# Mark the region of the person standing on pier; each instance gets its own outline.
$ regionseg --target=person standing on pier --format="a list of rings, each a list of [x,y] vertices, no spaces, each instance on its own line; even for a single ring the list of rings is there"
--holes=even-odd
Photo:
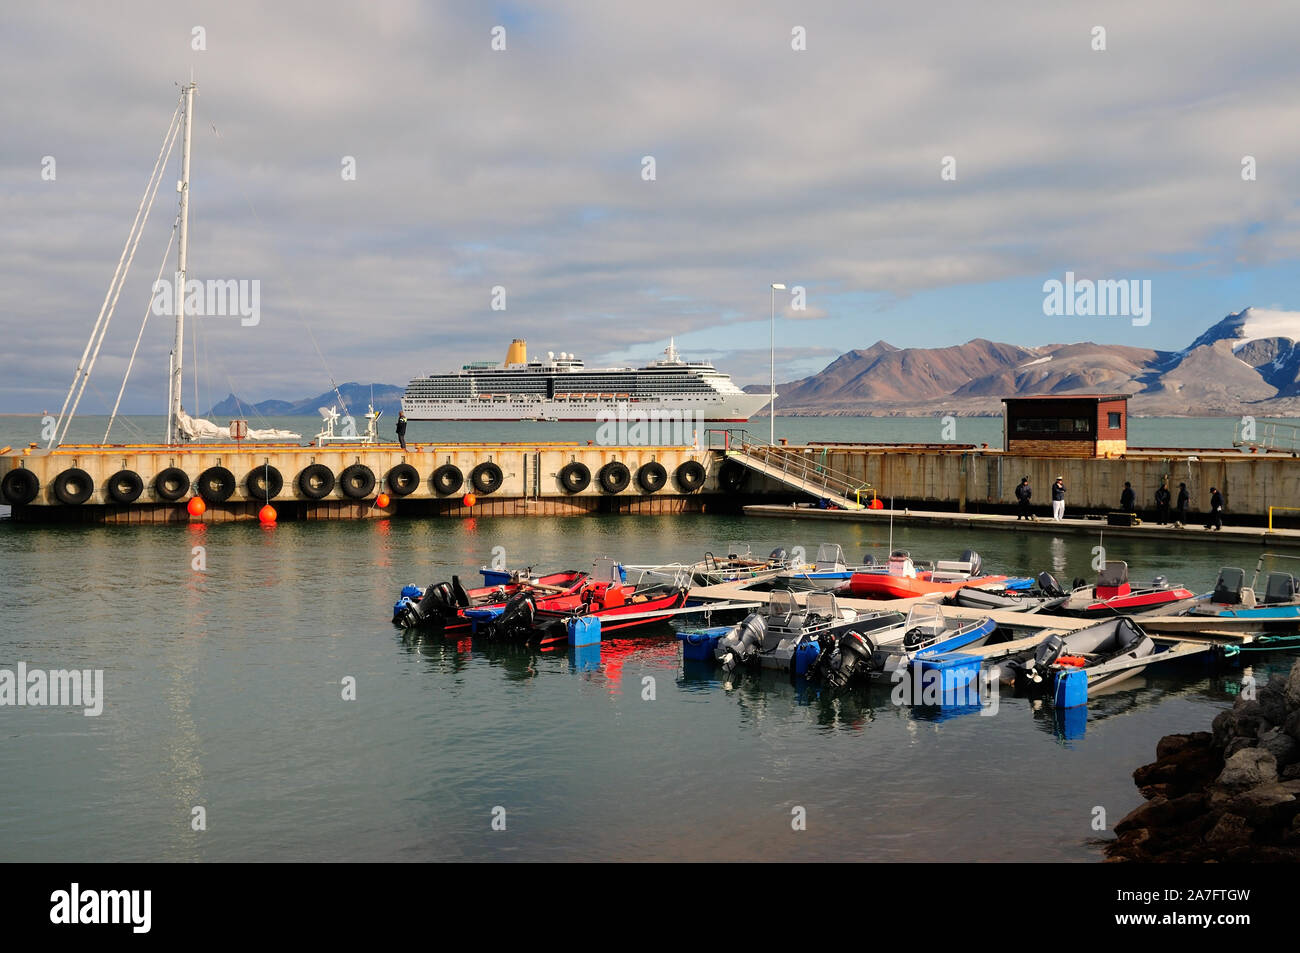
[[[1064,516],[1064,512],[1066,489],[1063,484],[1063,476],[1058,476],[1051,489],[1052,511],[1054,521],[1061,521]]]
[[[1015,493],[1016,497],[1019,503],[1017,520],[1026,519],[1032,521],[1034,520],[1030,507],[1030,502],[1032,495],[1032,490],[1030,486],[1028,476],[1025,476],[1017,487]]]
[[[1222,526],[1222,513],[1224,506],[1224,501],[1222,495],[1215,487],[1211,487],[1210,509],[1211,511],[1210,522],[1205,525],[1206,530],[1212,529],[1216,531],[1221,530]]]
[[[1120,508],[1121,512],[1133,512],[1135,507],[1136,495],[1131,486],[1131,482],[1125,482],[1123,491],[1121,495]]]
[[[396,423],[396,431],[399,443],[404,452],[407,449],[405,441],[405,435],[407,427],[407,419],[404,411],[400,411]]]
[[[1157,525],[1166,525],[1169,521],[1169,512],[1170,508],[1171,494],[1166,484],[1162,483],[1155,493],[1155,498],[1157,514]]]
[[[1174,524],[1176,528],[1184,528],[1187,516],[1188,509],[1190,502],[1190,496],[1185,483],[1180,483],[1180,491],[1176,500],[1175,520]]]

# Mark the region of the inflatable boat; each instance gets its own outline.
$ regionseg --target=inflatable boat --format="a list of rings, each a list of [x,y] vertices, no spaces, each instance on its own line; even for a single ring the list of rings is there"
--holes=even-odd
[[[1155,651],[1155,644],[1137,622],[1126,616],[1120,616],[1069,633],[1049,635],[1034,648],[999,661],[1000,681],[1014,687],[1017,694],[1043,694],[1054,698],[1056,681],[1062,673],[1081,670],[1087,674],[1089,694],[1142,674],[1146,666],[1125,667],[1115,671],[1094,673],[1100,666],[1123,659],[1137,660],[1150,657]]]
[[[1034,589],[1010,589],[998,585],[988,586],[966,586],[958,589],[945,597],[945,603],[959,607],[980,609],[986,611],[995,609],[1022,612],[1049,611],[1060,606],[1067,600],[1069,593],[1061,588],[1051,573],[1043,572],[1036,579]]]
[[[918,571],[907,551],[894,551],[883,570],[858,571],[851,576],[847,591],[855,597],[885,599],[916,597],[933,593],[949,593],[966,586],[999,586],[1010,589],[1029,588],[1035,580],[1025,577],[1010,577],[1003,575],[982,575],[982,561],[977,552],[967,550],[959,560],[935,562],[933,570]]]

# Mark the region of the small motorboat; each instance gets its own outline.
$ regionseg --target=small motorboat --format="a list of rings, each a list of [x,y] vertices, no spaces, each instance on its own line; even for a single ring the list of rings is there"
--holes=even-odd
[[[1083,617],[1105,614],[1130,614],[1158,608],[1194,598],[1194,593],[1182,587],[1171,587],[1164,576],[1156,576],[1150,584],[1135,589],[1130,586],[1127,563],[1122,561],[1107,561],[1103,570],[1099,573],[1095,586],[1087,586],[1080,579],[1068,598],[1059,608],[1060,612]]]
[[[449,582],[436,583],[424,588],[409,584],[403,588],[393,610],[393,624],[408,629],[418,627],[440,628],[449,632],[469,629],[470,623],[461,613],[463,609],[495,605],[502,606],[513,596],[522,591],[532,592],[539,596],[565,595],[578,591],[589,575],[585,572],[570,570],[533,577],[531,568],[487,577],[488,570],[483,571],[490,585],[466,590],[455,574]]]
[[[902,625],[904,618],[901,613],[890,611],[863,613],[839,605],[834,594],[819,590],[808,593],[805,606],[800,606],[794,593],[789,590],[775,590],[765,606],[719,636],[713,649],[714,658],[728,672],[743,664],[801,675],[821,656],[823,640],[833,638],[851,628],[865,632],[877,632]]]
[[[1139,675],[1146,665],[1098,671],[1101,666],[1124,659],[1139,660],[1154,655],[1156,645],[1139,624],[1130,617],[1120,616],[1069,633],[1048,635],[1034,648],[997,661],[1001,682],[1014,688],[1018,694],[1044,694],[1055,698],[1056,681],[1063,672],[1083,670],[1087,675],[1088,692],[1093,693]]]
[[[983,646],[997,628],[993,618],[959,619],[947,616],[938,604],[915,603],[902,624],[872,633],[849,628],[839,639],[824,641],[822,654],[808,673],[809,680],[820,679],[833,689],[841,689],[860,679],[891,677],[897,669],[910,667],[913,662],[936,658],[967,649]],[[976,662],[966,666],[971,673],[979,668]]]
[[[525,640],[547,647],[568,640],[565,619],[589,615],[600,619],[602,633],[619,632],[624,634],[665,621],[684,605],[689,591],[688,587],[670,584],[632,585],[624,581],[624,567],[608,557],[596,559],[591,576],[573,593],[543,596],[526,589],[516,593],[505,604],[469,608],[461,611],[476,633],[492,639]]]
[[[724,555],[715,555],[712,551],[706,552],[703,558],[693,563],[677,563],[661,565],[627,566],[627,570],[653,576],[669,578],[689,585],[707,586],[740,581],[755,583],[770,581],[791,567],[789,556],[784,548],[773,549],[765,559],[753,553],[750,544],[731,542],[720,550]]]
[[[1208,596],[1201,597],[1187,613],[1193,615],[1252,619],[1264,622],[1300,619],[1300,598],[1295,577],[1290,573],[1271,571],[1266,574],[1262,594],[1258,586],[1264,560],[1274,554],[1262,554],[1259,560],[1250,586],[1244,585],[1245,572],[1241,568],[1225,567],[1220,570],[1214,589]]]
[[[1013,589],[998,585],[986,586],[966,586],[956,590],[945,597],[945,603],[953,606],[986,610],[1004,610],[1029,613],[1054,609],[1063,604],[1069,596],[1069,592],[1062,588],[1050,573],[1044,572],[1036,576],[1034,589]]]
[[[841,546],[837,544],[824,543],[819,545],[814,563],[810,566],[793,566],[776,575],[774,582],[778,586],[794,590],[820,589],[825,590],[837,590],[847,584],[855,573],[862,572],[883,571],[883,567],[877,567],[872,557],[868,556],[864,565],[853,568],[847,565]]]
[[[886,599],[915,597],[935,593],[948,593],[966,586],[985,586],[996,585],[1011,589],[1030,588],[1034,582],[1033,578],[998,575],[983,575],[982,561],[978,553],[967,549],[958,560],[935,562],[933,570],[918,570],[907,551],[893,551],[884,570],[862,571],[854,573],[849,580],[848,593],[856,597]]]

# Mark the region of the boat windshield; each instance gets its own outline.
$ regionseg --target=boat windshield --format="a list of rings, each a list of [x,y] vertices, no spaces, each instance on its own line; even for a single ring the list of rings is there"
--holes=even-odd
[[[789,590],[774,590],[768,602],[766,615],[771,619],[787,619],[800,611],[793,592]]]
[[[816,559],[816,570],[829,571],[844,566],[844,558],[841,546],[837,544],[821,543],[818,549]]]
[[[729,559],[747,559],[751,557],[752,553],[750,544],[737,542],[729,542],[726,547],[725,552]]]
[[[1123,561],[1107,561],[1104,569],[1098,574],[1097,587],[1117,587],[1127,583],[1129,579],[1127,563]]]
[[[622,568],[614,558],[606,556],[595,558],[593,564],[592,581],[599,582],[621,583],[624,578]]]
[[[839,620],[840,612],[836,598],[833,593],[822,591],[814,591],[807,596],[806,611],[807,615],[815,615],[832,620]]]
[[[909,611],[905,628],[910,629],[920,627],[929,630],[939,630],[945,627],[945,618],[939,605],[927,603],[915,603]]]

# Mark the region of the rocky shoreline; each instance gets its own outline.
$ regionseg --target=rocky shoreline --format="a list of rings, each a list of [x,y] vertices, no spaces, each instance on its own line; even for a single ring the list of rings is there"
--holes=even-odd
[[[1156,761],[1138,768],[1132,776],[1146,801],[1114,826],[1118,838],[1104,847],[1106,862],[1300,862],[1300,662],[1296,662],[1288,676],[1276,675],[1254,693],[1248,685],[1231,709],[1214,718],[1211,731],[1164,736],[1157,745]]]

